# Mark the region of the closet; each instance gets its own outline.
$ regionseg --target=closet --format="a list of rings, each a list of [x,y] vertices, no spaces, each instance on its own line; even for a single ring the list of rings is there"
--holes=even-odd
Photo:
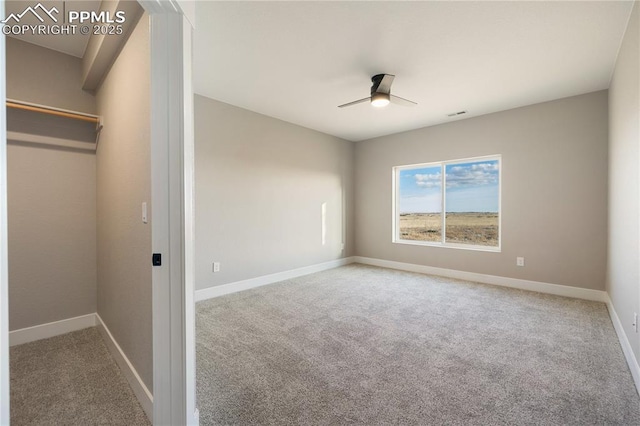
[[[7,101],[9,266],[10,330],[18,330],[82,316],[96,312],[97,281],[96,252],[96,145],[101,128],[100,121],[97,115],[12,99]],[[18,344],[31,337],[15,333],[11,337],[11,345]]]
[[[45,342],[42,347],[42,362],[21,368],[30,377],[15,384],[12,370],[11,415],[20,412],[27,416],[26,424],[72,423],[146,424],[152,411],[153,367],[152,330],[151,200],[150,75],[149,19],[137,2],[122,2],[115,6],[126,9],[127,23],[126,36],[96,44],[98,53],[82,57],[6,36],[8,229],[9,293],[9,342],[13,354],[24,354],[16,349],[37,343],[46,338],[58,339],[55,351]],[[111,356],[115,369],[106,369],[98,350]],[[116,386],[102,386],[100,380],[116,377],[122,382]],[[47,380],[56,382],[49,393],[40,394]],[[88,350],[79,355],[69,349],[74,345]],[[61,371],[57,377],[46,379],[47,371]],[[142,217],[143,206],[149,206],[146,219]],[[90,330],[70,337],[66,333]],[[79,384],[82,375],[90,384]],[[89,339],[91,332],[101,344]],[[20,359],[11,358],[12,367]]]

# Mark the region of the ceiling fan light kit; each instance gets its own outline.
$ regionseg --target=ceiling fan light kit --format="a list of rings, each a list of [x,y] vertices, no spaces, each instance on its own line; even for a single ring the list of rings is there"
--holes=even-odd
[[[390,98],[389,94],[381,93],[373,93],[371,97],[371,105],[375,107],[383,107],[387,106],[390,102]]]
[[[375,107],[383,107],[387,105],[391,102],[405,106],[413,106],[417,104],[412,101],[392,95],[390,93],[391,85],[395,77],[394,75],[386,74],[377,74],[372,77],[371,96],[369,97],[350,102],[339,106],[339,108],[343,108],[365,102],[370,101],[371,105]]]

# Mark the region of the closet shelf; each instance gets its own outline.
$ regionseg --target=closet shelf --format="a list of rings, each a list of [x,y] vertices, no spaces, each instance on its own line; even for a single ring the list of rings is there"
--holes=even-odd
[[[32,132],[33,129],[24,126],[11,129],[7,129],[7,139],[13,142],[18,142],[42,145],[55,146],[70,149],[92,151],[96,151],[101,131],[103,127],[100,116],[89,114],[21,101],[10,99],[6,99],[6,107],[14,109],[38,113],[82,121],[87,124],[75,123],[78,125],[69,127],[69,129],[78,127],[78,129],[91,124],[96,125],[92,133],[80,133],[86,135],[78,139],[72,138],[66,139],[55,134],[51,135],[38,134],[38,132]],[[84,140],[87,135],[91,139]],[[74,135],[78,136],[77,131]]]
[[[68,140],[66,139],[52,137],[39,135],[34,135],[18,132],[7,131],[7,140],[11,141],[28,143],[42,145],[46,145],[72,149],[77,150],[95,152],[97,146],[93,143],[88,143]]]

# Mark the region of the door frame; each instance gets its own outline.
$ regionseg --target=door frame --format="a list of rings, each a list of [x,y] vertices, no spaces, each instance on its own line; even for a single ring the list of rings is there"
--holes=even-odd
[[[7,159],[6,136],[6,108],[2,107],[0,111],[0,424],[8,425],[10,421],[9,353],[8,294],[8,259],[7,194]],[[0,79],[0,101],[4,107],[6,101],[6,78],[4,73],[6,60],[5,41],[4,34],[0,39],[0,70],[4,70]],[[0,1],[0,20],[4,20],[4,1]]]
[[[192,11],[196,3],[171,0],[139,0],[150,16],[151,82],[151,168],[152,210],[154,217],[152,224],[152,252],[162,254],[162,265],[154,267],[152,275],[153,305],[153,423],[198,425],[199,418],[195,403],[195,316],[193,259],[194,233],[193,195],[194,173],[193,95],[191,69],[191,48],[193,27],[185,13]]]

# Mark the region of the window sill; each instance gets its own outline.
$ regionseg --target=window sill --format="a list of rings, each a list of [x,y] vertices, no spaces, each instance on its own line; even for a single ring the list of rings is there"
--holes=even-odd
[[[401,240],[392,240],[392,243],[396,244],[400,244],[422,246],[443,248],[456,249],[476,251],[491,252],[497,253],[501,252],[501,247],[483,246],[460,244],[450,243],[442,244],[444,243],[429,242],[423,241]]]

